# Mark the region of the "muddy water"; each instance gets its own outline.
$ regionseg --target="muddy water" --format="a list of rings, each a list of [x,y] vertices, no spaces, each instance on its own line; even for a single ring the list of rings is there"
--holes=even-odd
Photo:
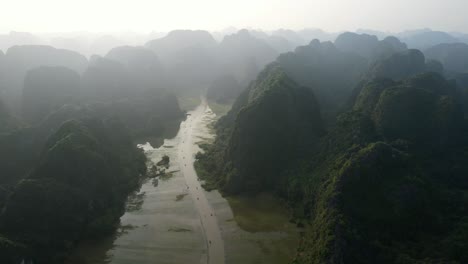
[[[207,255],[208,259],[207,263],[212,264],[224,264],[224,245],[221,234],[216,215],[203,190],[199,181],[193,165],[194,161],[194,157],[199,148],[195,146],[197,133],[201,124],[202,126],[208,117],[213,115],[204,99],[202,102],[194,111],[191,111],[186,121],[181,124],[180,133],[180,140],[178,152],[179,164],[183,165],[181,170],[186,180],[187,189],[194,202],[196,208],[200,216],[201,225],[208,250]]]
[[[149,180],[143,184],[138,194],[131,199],[132,205],[121,218],[121,227],[115,236],[95,241],[84,241],[72,254],[69,264],[99,264],[103,263],[128,264],[164,263],[173,264],[182,264],[201,263],[205,264],[288,263],[297,244],[297,231],[287,223],[287,212],[267,209],[264,214],[261,208],[250,208],[256,203],[246,202],[236,202],[236,216],[232,211],[229,202],[216,191],[207,192],[202,189],[193,166],[194,156],[199,150],[197,143],[212,139],[213,135],[207,126],[217,118],[203,99],[201,104],[187,115],[187,119],[181,123],[177,136],[171,139],[166,139],[161,147],[155,149],[149,144],[141,145],[149,159],[156,163],[165,155],[170,156],[170,167],[165,172],[171,172],[155,181]],[[263,230],[256,228],[255,232],[248,232],[248,222],[266,226],[271,225],[264,220],[269,221],[274,220],[275,230]],[[235,220],[242,220],[247,227],[240,228]],[[257,203],[264,203],[260,199]]]

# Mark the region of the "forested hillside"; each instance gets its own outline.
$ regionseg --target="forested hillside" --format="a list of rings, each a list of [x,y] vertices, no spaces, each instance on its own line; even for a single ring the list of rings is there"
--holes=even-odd
[[[295,53],[280,55],[277,64],[269,65],[237,100],[231,111],[216,123],[217,140],[197,156],[196,166],[207,189],[218,188],[225,194],[271,192],[288,202],[293,220],[301,226],[305,226],[304,235],[294,263],[465,263],[468,259],[465,249],[468,245],[466,210],[468,182],[467,152],[467,123],[464,116],[464,102],[459,99],[460,82],[445,79],[442,65],[438,63],[437,67],[418,50],[396,51],[368,65],[354,52],[339,54],[331,43],[321,43],[314,41],[310,45],[296,49]],[[330,104],[324,104],[324,91],[334,90],[329,94],[341,97],[327,99],[334,105],[336,116],[325,114]],[[332,81],[343,80],[343,76],[348,76],[341,85]],[[343,64],[355,71],[343,69]],[[299,83],[309,88],[300,88]]]
[[[78,258],[78,264],[121,263],[114,256],[131,263],[180,262],[199,257],[192,262],[213,264],[264,263],[266,259],[297,264],[443,264],[466,264],[468,258],[468,34],[461,32],[446,32],[421,29],[398,32],[358,29],[353,32],[328,32],[312,28],[293,30],[282,28],[272,30],[229,28],[215,31],[185,29],[141,34],[104,35],[100,33],[34,34],[19,32],[0,35],[0,121],[0,264],[60,264],[83,251],[74,252],[83,241],[92,241],[89,263]],[[125,212],[125,207],[133,202],[130,198],[135,198],[134,212]],[[279,2],[252,15],[273,11]]]
[[[105,122],[95,119],[86,119],[81,121],[72,120],[63,123],[57,131],[48,138],[37,163],[26,177],[18,182],[5,202],[0,219],[0,231],[6,242],[0,244],[0,255],[5,262],[17,262],[25,259],[40,263],[62,263],[68,251],[80,239],[88,237],[96,237],[104,233],[112,232],[118,223],[128,194],[136,188],[142,176],[146,173],[145,158],[142,152],[136,149],[121,123],[109,120]]]

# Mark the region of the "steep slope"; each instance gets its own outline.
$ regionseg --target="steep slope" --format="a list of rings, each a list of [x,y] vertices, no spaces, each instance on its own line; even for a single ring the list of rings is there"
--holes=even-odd
[[[254,37],[250,32],[244,29],[239,31],[235,34],[225,36],[218,48],[218,57],[220,61],[220,67],[224,67],[225,74],[230,74],[235,76],[239,80],[244,83],[249,83],[265,65],[275,60],[279,53],[270,46],[265,40]],[[253,69],[249,64],[255,65],[257,69]],[[248,72],[249,68],[255,70],[254,72]]]
[[[0,50],[0,91],[2,91],[6,88],[4,83],[5,73],[4,74],[5,69],[4,66],[5,56],[3,52],[3,51]]]
[[[39,263],[62,263],[67,251],[80,239],[112,231],[123,212],[124,203],[129,192],[137,186],[140,176],[145,173],[145,157],[132,143],[122,126],[114,122],[103,122],[96,120],[65,122],[56,133],[49,138],[41,156],[41,161],[26,179],[20,181],[7,201],[0,217],[0,231],[11,239],[25,245],[27,249],[20,253],[24,258]]]
[[[143,47],[122,46],[114,48],[107,53],[105,58],[116,61],[123,65],[129,73],[130,82],[132,83],[132,90],[137,93],[139,93],[156,89],[171,88],[166,76],[166,71],[159,59],[151,50]]]
[[[300,85],[310,88],[316,96],[325,119],[332,117],[341,109],[354,87],[359,81],[367,69],[367,59],[352,53],[343,52],[338,49],[330,42],[320,42],[314,39],[309,45],[297,47],[294,52],[282,54],[278,57],[277,61],[288,75]]]
[[[9,49],[11,47],[19,45],[40,45],[42,41],[41,40],[38,36],[33,35],[32,33],[26,32],[11,31],[7,34],[1,34],[0,37],[0,49],[1,49],[5,51]]]
[[[206,95],[207,99],[215,101],[219,103],[227,103],[231,101],[236,99],[242,91],[243,87],[239,83],[233,76],[229,75],[225,75],[215,79],[211,85],[208,89]]]
[[[149,41],[145,46],[153,51],[164,61],[169,57],[173,56],[175,52],[176,53],[181,50],[196,46],[207,47],[214,47],[216,44],[216,42],[209,32],[201,30],[176,30],[169,32],[166,36],[162,38]]]
[[[434,46],[424,50],[424,54],[425,54],[427,58],[440,61],[449,75],[453,75],[455,73],[464,73],[468,72],[468,44],[462,43],[446,43]]]
[[[0,134],[8,132],[13,130],[19,127],[20,125],[19,121],[11,115],[1,99],[0,100]]]
[[[464,263],[468,257],[462,250],[468,243],[466,232],[461,230],[467,223],[463,204],[467,202],[465,193],[468,188],[466,175],[468,168],[463,161],[466,157],[465,148],[468,143],[465,139],[466,124],[452,94],[454,85],[436,74],[425,74],[400,82],[379,80],[369,83],[359,96],[353,110],[340,116],[337,126],[322,140],[322,149],[310,161],[309,172],[291,184],[291,189],[300,194],[295,199],[305,198],[310,208],[304,212],[311,215],[310,225],[295,263]],[[313,189],[312,194],[301,191]]]
[[[387,78],[399,80],[425,71],[425,59],[424,55],[421,51],[417,50],[407,50],[407,51],[396,53],[385,59],[377,61],[371,68],[369,72],[366,77],[369,79],[380,78]]]
[[[427,60],[422,52],[418,50],[411,49],[400,52],[397,52],[387,57],[381,59],[372,64],[367,72],[363,75],[361,80],[354,88],[346,104],[345,109],[351,109],[357,97],[361,92],[364,86],[369,82],[375,81],[378,79],[387,79],[400,80],[423,73],[428,72],[443,74],[443,67],[439,62],[432,60]]]
[[[390,68],[382,67],[383,76],[363,80],[356,96],[352,97],[350,108],[338,116],[336,121],[325,134],[315,98],[299,88],[285,73],[279,65],[271,65],[260,74],[255,82],[239,96],[231,111],[216,124],[217,138],[215,144],[205,147],[205,154],[198,154],[196,165],[202,179],[207,181],[206,188],[220,188],[226,195],[242,193],[272,192],[288,201],[294,221],[306,228],[294,263],[400,263],[464,263],[468,261],[466,249],[468,245],[466,209],[468,185],[468,168],[466,164],[467,126],[457,95],[456,84],[433,72],[425,72],[425,58],[419,51],[410,50],[387,60],[401,62],[402,69],[393,71],[387,69],[398,68],[400,63],[389,63]],[[298,95],[302,99],[291,103]],[[395,80],[384,77],[389,73]]]
[[[379,41],[377,37],[373,35],[363,34],[358,34],[349,32],[345,32],[347,33],[340,34],[336,39],[334,43],[337,48],[343,51],[348,52],[354,52],[365,58],[371,58],[374,50],[378,47]]]
[[[43,67],[45,66],[33,69],[27,72],[25,77],[22,98],[22,116],[24,120],[33,125],[38,124],[48,115],[59,108],[63,105],[77,100],[80,93],[80,76],[74,71],[64,67]]]
[[[436,45],[444,43],[451,43],[460,42],[457,38],[445,32],[428,30],[429,31],[424,31],[415,33],[401,39],[411,48],[423,50]]]
[[[222,123],[218,130],[225,134],[218,138],[219,142],[206,155],[201,162],[211,163],[221,174],[213,173],[207,176],[212,177],[209,181],[217,183],[220,188],[227,193],[254,192],[261,190],[274,190],[283,191],[279,186],[286,180],[280,171],[290,163],[313,149],[323,132],[323,126],[319,109],[312,92],[308,89],[300,86],[287,76],[276,63],[268,66],[242,95],[235,104],[228,116],[236,115],[235,121]],[[216,164],[212,159],[219,154],[218,149],[226,147],[221,163]]]
[[[87,66],[87,59],[82,55],[72,51],[66,50],[56,49],[50,46],[32,45],[27,45],[23,46],[14,46],[8,49],[5,55],[3,65],[0,65],[0,73],[2,73],[4,77],[2,84],[5,90],[4,98],[8,104],[9,109],[14,111],[12,112],[19,115],[21,107],[21,93],[23,88],[23,84],[26,73],[30,70],[42,66],[48,66],[55,67],[59,66],[68,68],[80,74],[84,71]]]
[[[175,88],[184,91],[198,91],[207,87],[218,73],[218,66],[215,51],[217,44],[209,32],[200,30],[176,30],[168,33],[168,35],[162,38],[150,41],[144,45],[156,54],[166,69],[169,79],[174,81]]]
[[[132,97],[136,94],[131,91],[131,79],[128,72],[122,64],[116,61],[108,59],[96,55],[91,57],[89,66],[82,75],[82,88],[81,97],[89,101],[102,101],[106,102],[116,100]]]
[[[369,63],[372,63],[380,59],[385,58],[393,54],[393,53],[405,51],[407,48],[406,44],[402,43],[398,38],[391,36],[386,37],[380,41],[376,36],[367,34],[361,34],[346,32],[337,37],[334,43],[337,48],[345,52],[350,52],[355,53],[367,59],[368,59]]]

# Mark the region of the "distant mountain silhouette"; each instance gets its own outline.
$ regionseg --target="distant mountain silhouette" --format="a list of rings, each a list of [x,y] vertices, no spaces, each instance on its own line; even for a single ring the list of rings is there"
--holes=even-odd
[[[19,111],[19,104],[23,87],[23,82],[27,71],[40,66],[61,66],[66,67],[80,74],[86,69],[88,62],[84,56],[76,52],[72,51],[54,48],[50,46],[36,45],[26,45],[24,46],[14,46],[8,49],[4,57],[4,61],[3,65],[0,65],[0,73],[2,73],[4,77],[5,101],[9,103],[9,107],[18,113]]]
[[[39,124],[45,117],[65,104],[77,101],[80,91],[80,76],[72,70],[64,67],[50,67],[42,66],[28,71],[25,77],[23,93],[22,94],[22,118],[30,124]]]
[[[66,36],[68,37],[53,37],[49,40],[49,44],[54,47],[60,49],[65,49],[75,51],[86,56],[90,55],[90,40],[88,40],[85,36],[79,37],[70,37]]]
[[[440,61],[444,66],[445,70],[452,74],[456,72],[464,73],[468,72],[468,44],[462,43],[444,43],[429,48],[423,51],[428,58]]]
[[[420,50],[411,49],[403,52],[396,53],[385,59],[379,61],[374,64],[371,68],[369,72],[367,77],[368,79],[383,78],[389,78],[394,80],[398,80],[403,79],[408,77],[425,71],[426,67],[424,54]]]
[[[130,80],[129,73],[122,64],[116,61],[101,57],[97,55],[95,55],[90,58],[89,66],[83,74],[82,77],[82,92],[81,97],[87,98],[87,100],[98,101],[105,101],[120,100],[134,95],[130,89],[131,85]]]
[[[8,34],[0,35],[0,49],[5,51],[9,48],[16,45],[36,45],[43,44],[41,40],[36,36],[30,33],[26,32],[20,32],[12,31]]]
[[[374,35],[363,34],[359,34],[348,32],[338,35],[334,43],[337,48],[343,51],[356,53],[368,59],[370,63],[379,59],[392,55],[393,53],[402,51],[407,49],[406,45],[397,38],[392,36],[387,37],[381,41]]]
[[[322,41],[333,41],[337,37],[337,33],[332,33],[326,32],[320,29],[316,29],[309,28],[298,31],[298,33],[306,42],[307,43],[313,40],[314,39],[318,39]]]
[[[244,88],[233,76],[229,75],[225,75],[218,78],[214,80],[212,84],[208,89],[206,95],[207,99],[213,100],[219,103],[228,103],[236,99],[240,94]]]
[[[358,34],[364,34],[373,35],[380,39],[383,39],[389,35],[388,33],[376,30],[368,29],[357,29],[356,32]]]
[[[440,44],[445,43],[452,43],[459,42],[458,39],[445,32],[437,31],[426,31],[417,34],[411,35],[407,37],[403,37],[402,40],[407,44],[409,48],[424,49]]]
[[[112,48],[125,45],[125,42],[115,37],[109,35],[105,35],[98,38],[93,41],[90,45],[88,49],[93,54],[99,55],[103,56],[109,52]]]
[[[324,116],[333,115],[340,109],[355,86],[359,81],[362,75],[368,69],[368,63],[365,58],[355,53],[340,51],[332,42],[321,42],[318,40],[312,40],[309,45],[297,47],[295,51],[279,55],[277,60],[286,74],[299,84],[313,90]]]
[[[166,71],[159,59],[152,51],[144,47],[139,47],[123,46],[114,48],[108,52],[105,58],[116,61],[123,65],[129,71],[133,89],[137,92],[142,92],[154,89],[170,89],[171,85],[166,75]]]
[[[209,48],[213,48],[217,44],[215,40],[208,31],[198,30],[176,30],[168,33],[165,37],[149,41],[144,45],[150,49],[154,52],[164,61],[172,58],[178,51],[186,49],[196,47]]]
[[[278,36],[282,37],[286,39],[295,46],[303,45],[309,42],[311,40],[304,39],[300,34],[295,31],[287,29],[279,29],[274,31],[270,34],[273,36]]]
[[[219,45],[218,51],[218,55],[221,67],[225,67],[226,74],[232,74],[239,80],[245,83],[249,82],[258,74],[258,70],[255,72],[245,72],[253,64],[259,69],[263,68],[266,64],[275,60],[279,53],[274,49],[264,40],[255,37],[250,34],[249,31],[244,29],[239,31],[235,34],[226,36]]]
[[[250,35],[254,37],[265,41],[273,48],[279,53],[288,52],[293,50],[296,46],[296,45],[287,40],[285,37],[279,36],[273,36],[262,31],[258,30],[249,30]]]
[[[175,81],[176,88],[181,89],[196,89],[205,88],[209,85],[216,75],[217,69],[215,53],[215,48],[217,44],[213,37],[206,31],[177,30],[171,32],[166,36],[162,38],[147,42],[145,46],[154,52],[158,57],[167,70],[168,77]]]
[[[358,34],[349,32],[345,32],[347,33],[340,34],[337,38],[334,43],[337,48],[343,51],[350,52],[354,52],[366,58],[370,58],[372,55],[374,50],[377,48],[379,41],[377,37],[373,35],[363,34]]]

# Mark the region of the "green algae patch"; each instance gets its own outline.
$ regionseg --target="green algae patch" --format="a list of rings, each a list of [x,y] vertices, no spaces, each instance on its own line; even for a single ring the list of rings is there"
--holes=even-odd
[[[208,100],[208,104],[211,110],[215,113],[218,118],[227,114],[231,108],[233,102],[229,102],[225,104],[218,103],[212,100]]]
[[[234,219],[240,228],[248,232],[263,232],[286,231],[295,227],[288,222],[289,218],[289,213],[285,203],[269,194],[262,193],[254,196],[231,196],[227,198],[233,212]]]
[[[168,231],[171,232],[191,232],[192,230],[185,228],[181,228],[171,227],[173,228],[169,228]]]
[[[177,195],[175,201],[180,201],[184,199],[184,197],[188,195],[187,193],[185,193]]]

